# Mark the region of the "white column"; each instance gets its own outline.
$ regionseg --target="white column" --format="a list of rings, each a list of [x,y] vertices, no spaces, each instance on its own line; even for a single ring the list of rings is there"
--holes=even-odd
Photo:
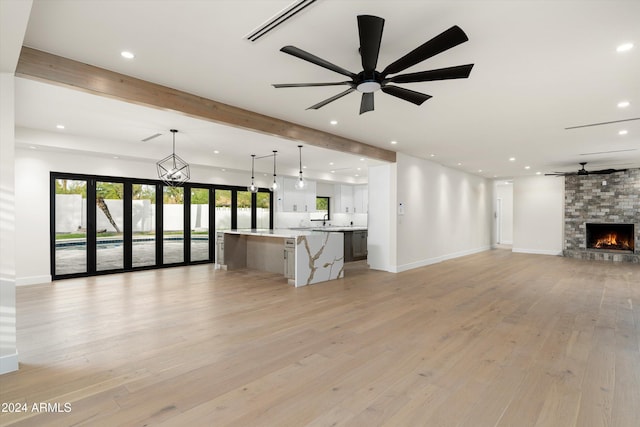
[[[396,190],[396,163],[368,167],[368,197],[369,201],[368,222],[368,252],[367,261],[371,269],[396,272],[397,218],[396,207],[397,203]]]
[[[14,110],[14,73],[0,73],[0,125],[0,374],[18,370],[18,358],[16,342],[16,302],[15,221],[15,189],[14,166],[15,151]]]

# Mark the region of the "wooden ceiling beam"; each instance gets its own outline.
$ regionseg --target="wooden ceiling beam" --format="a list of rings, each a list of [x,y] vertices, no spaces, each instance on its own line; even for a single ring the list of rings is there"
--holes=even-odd
[[[122,101],[164,110],[169,110],[192,117],[284,138],[328,149],[394,163],[397,157],[395,152],[318,130],[257,113],[160,85],[27,47],[23,46],[16,70],[16,76],[47,82]]]

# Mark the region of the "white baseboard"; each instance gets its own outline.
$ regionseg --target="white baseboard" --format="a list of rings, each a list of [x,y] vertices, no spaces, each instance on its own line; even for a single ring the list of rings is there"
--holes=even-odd
[[[463,251],[453,253],[444,255],[437,257],[426,259],[415,262],[397,266],[389,271],[396,273],[398,273],[434,264],[448,260],[457,258],[478,253],[486,251],[491,249],[490,246],[484,246],[479,248]]]
[[[21,286],[38,284],[47,283],[51,282],[52,278],[51,275],[43,275],[41,276],[37,276],[21,277],[16,279],[16,286]]]
[[[512,248],[512,252],[517,253],[535,254],[542,255],[552,255],[556,256],[563,255],[563,251],[561,250],[542,250],[536,249],[516,248]]]
[[[0,357],[0,375],[3,374],[15,371],[17,371],[19,366],[18,361],[18,352],[10,355]]]

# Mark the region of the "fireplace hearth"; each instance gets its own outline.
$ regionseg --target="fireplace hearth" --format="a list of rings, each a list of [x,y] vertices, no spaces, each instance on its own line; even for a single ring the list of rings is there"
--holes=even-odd
[[[634,224],[597,223],[586,223],[586,248],[590,250],[620,251],[633,253],[635,236],[634,231]]]

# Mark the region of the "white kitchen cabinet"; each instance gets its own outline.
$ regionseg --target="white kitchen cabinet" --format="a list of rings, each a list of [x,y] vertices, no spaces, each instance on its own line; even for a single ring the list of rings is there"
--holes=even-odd
[[[219,265],[223,265],[225,264],[224,253],[224,233],[222,232],[217,232],[216,235],[216,263]]]
[[[336,184],[334,187],[334,213],[354,213],[354,199],[353,186],[349,185],[341,184]]]
[[[284,212],[314,212],[316,209],[316,181],[305,180],[305,188],[300,190],[295,187],[298,180],[297,178],[282,177],[278,181],[280,188],[276,193],[278,209]]]
[[[353,187],[353,200],[354,198],[353,211],[355,213],[368,213],[368,185],[357,185]]]
[[[287,238],[284,242],[284,276],[288,279],[295,279],[295,255],[296,239],[292,238]]]

